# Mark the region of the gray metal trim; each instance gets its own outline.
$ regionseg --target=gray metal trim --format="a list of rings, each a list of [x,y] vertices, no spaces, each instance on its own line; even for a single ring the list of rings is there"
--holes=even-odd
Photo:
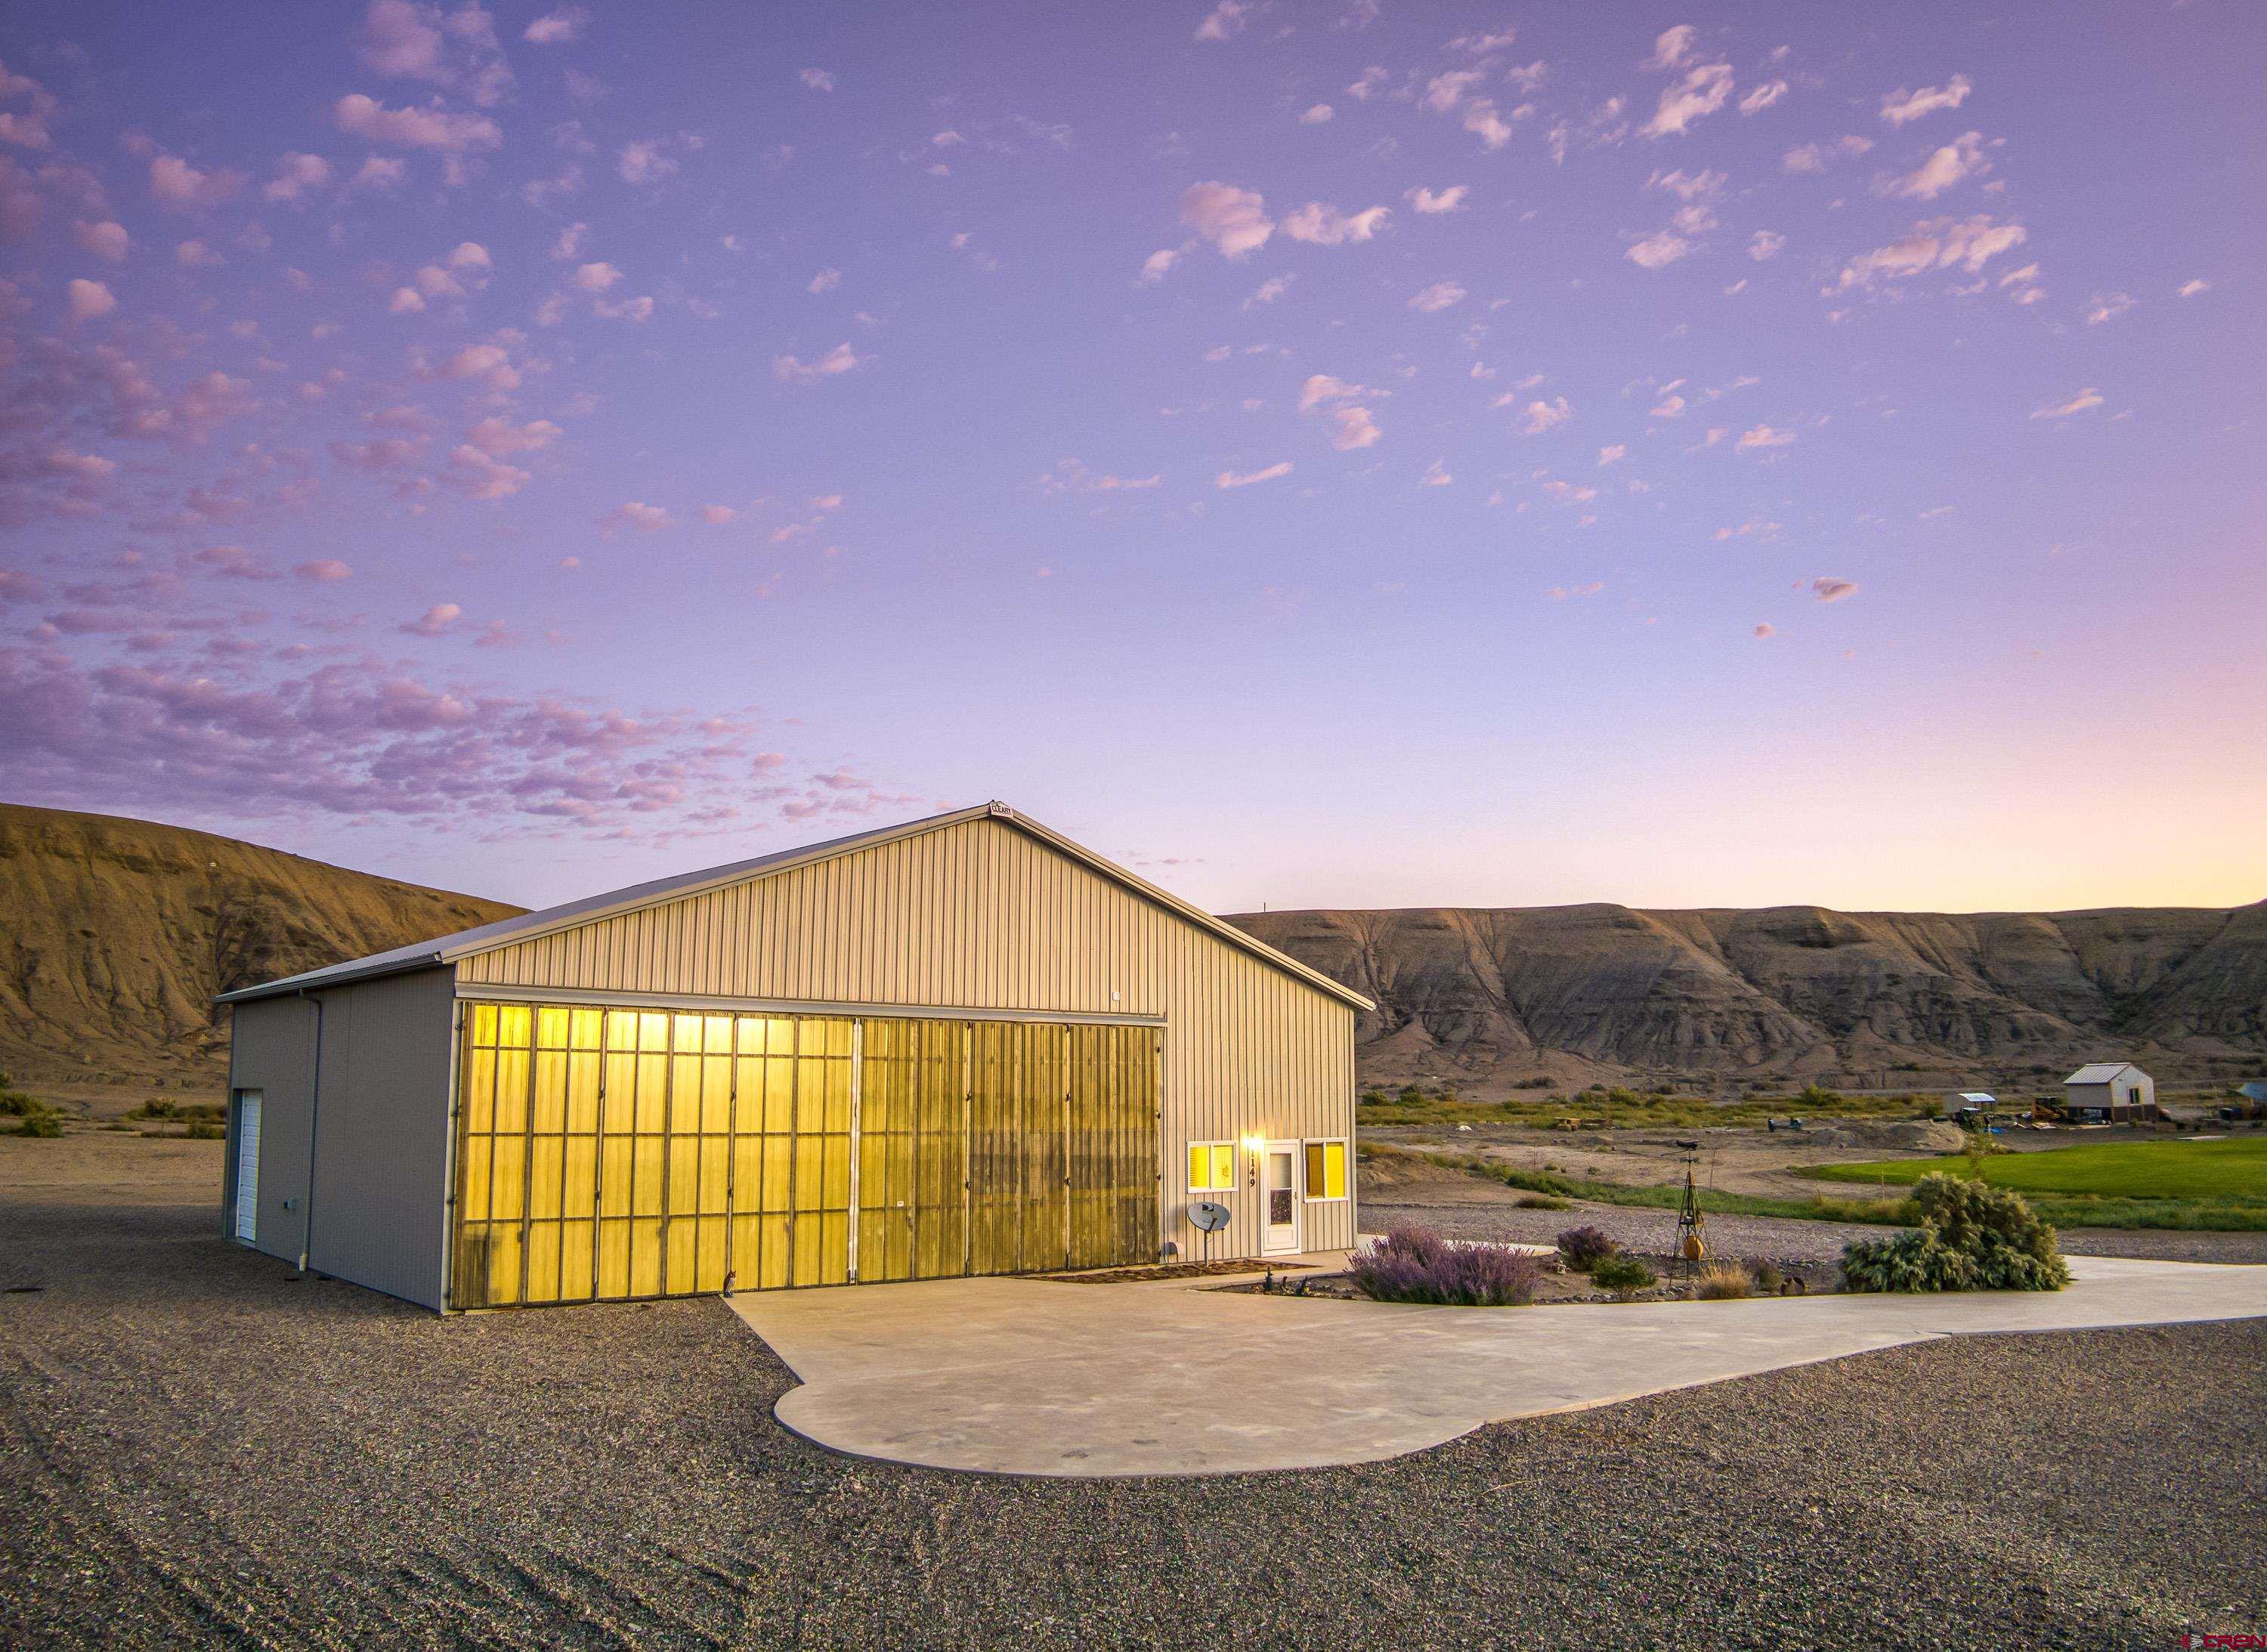
[[[463,1001],[795,1016],[934,1019],[1055,1024],[1127,1025],[1162,1028],[1167,1024],[1164,1017],[1096,1012],[989,1009],[868,1002],[747,998],[559,988],[489,985],[459,980],[455,996]]]

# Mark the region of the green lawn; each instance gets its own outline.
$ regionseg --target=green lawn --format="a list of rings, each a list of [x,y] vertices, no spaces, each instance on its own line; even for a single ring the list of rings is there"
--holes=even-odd
[[[2267,1136],[2240,1139],[2100,1143],[2037,1151],[1995,1155],[1982,1161],[1985,1181],[2024,1192],[2131,1199],[2226,1200],[2267,1205]],[[1946,1157],[1826,1165],[1810,1172],[1824,1179],[1874,1184],[1911,1185],[1933,1171],[1968,1174],[1964,1158]]]

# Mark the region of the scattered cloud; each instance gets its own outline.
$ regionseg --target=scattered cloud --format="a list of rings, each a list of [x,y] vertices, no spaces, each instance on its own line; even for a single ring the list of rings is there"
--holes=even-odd
[[[1264,199],[1258,193],[1219,181],[1204,181],[1190,186],[1179,202],[1179,220],[1205,239],[1211,241],[1224,257],[1242,259],[1267,243],[1275,225],[1264,210]]]
[[[1691,243],[1671,230],[1664,229],[1627,247],[1625,257],[1647,269],[1661,268],[1685,256],[1691,249]]]
[[[1627,449],[1625,444],[1617,444],[1603,447],[1599,450],[1596,464],[1601,467],[1618,462],[1626,456]]]
[[[1419,485],[1428,487],[1441,487],[1449,485],[1453,481],[1453,475],[1448,471],[1444,459],[1436,459],[1427,468],[1419,480]]]
[[[1408,299],[1408,307],[1428,313],[1440,312],[1458,304],[1468,296],[1467,290],[1451,281],[1442,281],[1431,284]]]
[[[323,558],[303,562],[295,566],[292,571],[299,578],[319,584],[337,583],[352,577],[353,569],[347,562],[334,558]]]
[[[223,169],[203,172],[180,157],[161,153],[151,159],[149,171],[149,187],[152,199],[169,209],[187,211],[214,206],[233,195],[246,181],[244,173]]]
[[[2121,292],[2105,296],[2097,295],[2092,302],[2085,319],[2087,326],[2102,325],[2124,314],[2134,307],[2137,301],[2129,295]]]
[[[2207,281],[2199,278],[2188,281],[2177,290],[2177,296],[2184,299],[2197,296],[2210,290],[2212,284]]]
[[[1219,0],[1219,4],[1198,26],[1194,33],[1194,39],[1203,41],[1224,41],[1244,30],[1250,6],[1242,0]]]
[[[1751,236],[1748,247],[1749,256],[1758,261],[1766,261],[1775,256],[1785,246],[1786,238],[1782,233],[1770,230],[1758,230]]]
[[[1342,214],[1332,204],[1311,202],[1285,216],[1281,226],[1289,239],[1315,245],[1335,246],[1349,241],[1364,242],[1372,239],[1390,215],[1390,208],[1376,205],[1353,214]]]
[[[1984,143],[1979,132],[1970,131],[1933,151],[1914,172],[1888,180],[1881,192],[1911,199],[1932,200],[1965,180],[1990,171],[1990,163],[1983,153]]]
[[[814,92],[830,92],[835,89],[836,78],[831,71],[818,68],[804,68],[798,72],[798,79],[804,87]]]
[[[437,98],[427,106],[387,109],[381,102],[364,94],[351,93],[339,99],[333,107],[334,122],[341,131],[378,143],[399,148],[422,148],[458,153],[501,146],[502,130],[486,115],[447,111]]]
[[[1184,254],[1178,248],[1163,248],[1152,253],[1144,261],[1139,279],[1147,283],[1155,283],[1162,281]]]
[[[1961,220],[1948,217],[1920,222],[1897,241],[1860,255],[1842,269],[1838,289],[1870,287],[1879,281],[1901,279],[1934,268],[1958,266],[1970,275],[1979,274],[1989,259],[2023,243],[2029,235],[2021,224],[1997,222],[1989,215],[1977,214]]]
[[[580,37],[588,21],[588,13],[582,7],[567,7],[541,16],[532,21],[524,32],[522,39],[534,45],[553,45],[570,43]]]
[[[1902,127],[1938,110],[1960,108],[1973,88],[1964,75],[1955,74],[1943,87],[1930,86],[1911,92],[1903,88],[1881,99],[1881,118],[1893,127]]]
[[[1808,587],[1817,600],[1829,603],[1843,600],[1857,593],[1860,587],[1855,581],[1836,576],[1820,576],[1811,579]]]
[[[1776,628],[1768,622],[1759,622],[1754,626],[1752,635],[1757,638],[1764,639],[1777,635]]]
[[[1566,398],[1559,395],[1549,403],[1538,399],[1530,401],[1522,411],[1523,432],[1530,436],[1543,434],[1572,419],[1573,410]]]
[[[462,608],[453,602],[433,605],[416,620],[403,622],[396,628],[404,634],[430,638],[446,635],[462,617]]]
[[[617,157],[617,173],[625,182],[636,186],[658,182],[679,171],[679,162],[666,151],[666,140],[656,138],[632,141],[622,147]]]
[[[70,319],[76,324],[109,315],[116,307],[116,300],[107,286],[101,282],[81,278],[73,278],[68,283],[67,305]]]
[[[1038,479],[1040,488],[1046,493],[1146,491],[1161,487],[1162,475],[1156,473],[1146,477],[1130,478],[1107,473],[1097,473],[1075,458],[1065,458],[1053,470]]]
[[[635,501],[626,503],[604,514],[598,519],[601,531],[610,535],[621,531],[656,532],[675,525],[675,519],[665,508]]]
[[[1405,198],[1420,215],[1443,215],[1461,210],[1469,186],[1455,185],[1436,192],[1426,187],[1414,187],[1405,193]]]
[[[1788,83],[1783,79],[1775,79],[1755,86],[1740,99],[1737,106],[1740,114],[1744,116],[1751,116],[1775,105],[1786,96],[1789,90]]]
[[[2029,416],[2031,420],[2067,418],[2097,408],[2104,404],[2104,398],[2096,388],[2088,385],[2065,401],[2043,405],[2034,409]]]
[[[1290,474],[1295,467],[1291,461],[1283,461],[1261,469],[1247,473],[1238,473],[1232,470],[1223,470],[1215,477],[1215,487],[1220,489],[1233,489],[1277,479]]]
[[[1332,106],[1326,103],[1317,103],[1306,109],[1299,117],[1301,124],[1316,125],[1327,122],[1333,119],[1335,112]]]
[[[1642,136],[1653,139],[1685,135],[1695,121],[1722,108],[1734,87],[1734,74],[1727,63],[1711,63],[1692,66],[1681,81],[1661,92],[1655,114],[1640,129]]]
[[[288,151],[278,161],[276,174],[263,188],[263,197],[270,201],[296,202],[304,195],[321,188],[331,180],[332,170],[329,162],[319,155]]]
[[[1780,448],[1792,444],[1796,439],[1795,432],[1765,424],[1759,424],[1741,434],[1735,444],[1736,451],[1743,452]]]
[[[130,236],[121,224],[107,220],[92,223],[82,220],[74,224],[74,239],[82,250],[106,262],[115,263],[124,261],[130,246]]]
[[[1782,170],[1789,173],[1812,174],[1824,172],[1834,160],[1856,158],[1870,151],[1874,145],[1871,140],[1857,135],[1848,135],[1839,138],[1825,142],[1810,142],[1789,149],[1782,156]]]
[[[861,358],[856,356],[848,342],[844,341],[812,362],[806,363],[791,354],[774,357],[773,369],[775,377],[784,381],[803,384],[814,384],[825,378],[848,372],[859,365]]]
[[[841,272],[836,268],[830,267],[820,269],[816,273],[805,290],[812,295],[820,295],[834,290],[840,286],[841,280]]]

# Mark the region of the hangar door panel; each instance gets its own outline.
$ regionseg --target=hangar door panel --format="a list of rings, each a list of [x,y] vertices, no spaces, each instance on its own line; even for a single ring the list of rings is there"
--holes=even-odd
[[[1049,1270],[1154,1260],[1157,1247],[1156,1030],[1144,1027],[903,1018],[713,1014],[557,1005],[467,1003],[460,1054],[451,1304],[459,1308],[701,1294],[720,1290]]]

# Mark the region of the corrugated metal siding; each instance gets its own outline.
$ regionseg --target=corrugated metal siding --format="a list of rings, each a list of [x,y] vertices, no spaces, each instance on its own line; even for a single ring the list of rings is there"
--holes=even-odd
[[[294,996],[242,1002],[232,1007],[231,1090],[260,1090],[263,1095],[254,1250],[296,1263],[304,1240],[309,1125],[313,1084],[316,1012],[312,1003]],[[237,1154],[232,1120],[222,1211],[225,1232],[233,1237],[233,1168]]]
[[[450,1120],[450,1063],[455,999],[453,969],[439,968],[323,989],[322,1065],[310,1265],[316,1270],[436,1309],[442,1307],[443,1258]]]
[[[1190,1249],[1197,1236],[1185,1223],[1185,1143],[1192,1140],[1352,1138],[1354,1010],[994,819],[979,819],[502,948],[460,961],[459,980],[477,985],[954,1008],[1163,1016],[1166,1021],[1162,1127],[1163,1236]],[[1260,1202],[1241,1155],[1234,1225],[1213,1243],[1215,1255],[1258,1253]],[[1304,1243],[1313,1249],[1352,1245],[1352,1201],[1303,1204]]]

